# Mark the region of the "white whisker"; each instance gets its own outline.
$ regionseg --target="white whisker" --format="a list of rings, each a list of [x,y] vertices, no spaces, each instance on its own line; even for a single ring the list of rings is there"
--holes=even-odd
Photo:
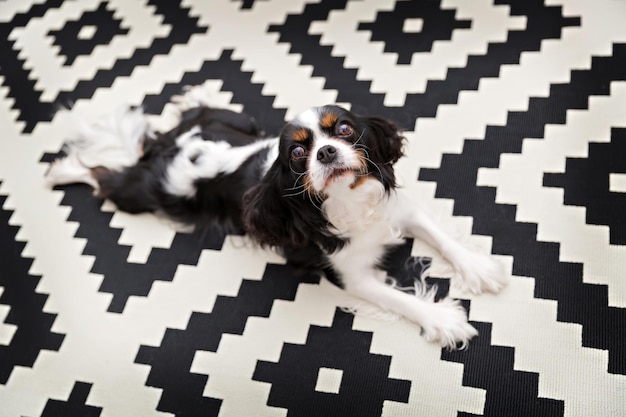
[[[364,145],[360,145],[355,147],[354,148],[361,151],[365,156],[365,157],[369,158],[370,156],[368,150],[368,148]]]
[[[358,144],[358,143],[363,137],[366,131],[366,129],[362,129],[364,130],[362,131],[360,136],[359,137],[353,144],[354,145]],[[360,146],[364,146],[366,145],[362,145]]]
[[[305,185],[298,185],[300,186],[288,187],[290,188],[285,188],[284,191],[292,191],[301,190],[305,189]]]
[[[306,191],[304,188],[303,190],[295,193],[285,194],[282,195],[282,197],[293,197],[301,195],[303,195]]]
[[[289,164],[289,168],[291,172],[297,175],[301,176],[307,173],[309,171],[307,170],[303,171],[305,172],[298,172],[293,169],[290,162]],[[298,179],[300,178],[299,176]]]
[[[309,191],[308,193],[309,199],[312,205],[316,208],[321,211],[321,204],[318,206],[313,200],[312,194]],[[317,194],[316,196],[315,195],[317,201]]]
[[[381,180],[383,177],[384,179],[384,176],[381,170],[376,163],[374,163],[369,157],[365,157],[364,155],[364,159],[373,165],[376,169],[380,175]]]
[[[285,191],[290,190],[295,190],[300,188],[304,188],[305,186],[304,184],[300,185],[296,185],[301,178],[309,172],[307,171],[305,171],[305,172],[299,175],[294,182],[293,186],[289,188],[286,188]]]

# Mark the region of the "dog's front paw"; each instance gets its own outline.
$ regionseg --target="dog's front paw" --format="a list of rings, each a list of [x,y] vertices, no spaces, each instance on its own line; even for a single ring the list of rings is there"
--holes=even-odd
[[[422,320],[421,324],[423,334],[427,341],[440,343],[442,347],[449,349],[465,348],[471,339],[478,334],[477,330],[468,323],[466,312],[459,302],[450,298],[446,298],[436,303],[430,304],[431,309],[426,320]]]
[[[453,278],[453,284],[457,287],[464,291],[469,291],[475,294],[486,292],[497,293],[508,284],[510,278],[503,265],[493,258],[483,254],[468,251],[458,256],[452,257],[451,261],[455,270],[456,274]]]

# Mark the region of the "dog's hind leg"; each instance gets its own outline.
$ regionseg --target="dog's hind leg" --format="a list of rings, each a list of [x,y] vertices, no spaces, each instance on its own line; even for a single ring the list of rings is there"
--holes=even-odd
[[[94,175],[93,169],[100,168],[115,172],[121,171],[128,167],[135,165],[143,153],[143,145],[145,140],[151,140],[147,121],[140,108],[120,110],[92,124],[77,123],[77,137],[67,141],[64,149],[66,156],[52,163],[46,175],[46,183],[51,186],[75,183],[85,183],[93,187],[96,191],[100,188],[98,180]]]

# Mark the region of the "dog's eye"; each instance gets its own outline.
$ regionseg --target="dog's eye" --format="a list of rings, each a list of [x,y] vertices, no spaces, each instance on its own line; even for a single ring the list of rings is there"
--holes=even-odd
[[[292,160],[297,160],[302,158],[306,156],[306,152],[304,148],[300,146],[295,146],[291,151],[291,156]]]
[[[343,137],[351,136],[352,135],[354,131],[351,125],[347,123],[343,122],[345,123],[340,123],[337,127],[336,132],[337,130],[337,135]]]

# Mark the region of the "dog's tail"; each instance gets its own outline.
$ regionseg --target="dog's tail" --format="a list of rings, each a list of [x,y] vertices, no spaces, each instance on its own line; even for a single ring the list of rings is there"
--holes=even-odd
[[[52,163],[46,175],[46,181],[49,186],[61,185],[73,183],[85,183],[93,187],[98,194],[102,186],[94,173],[105,171],[113,173],[122,171],[128,167],[135,165],[143,153],[144,142],[151,139],[151,134],[148,122],[141,108],[119,110],[93,124],[79,124],[78,137],[65,143],[64,150],[65,156]]]

